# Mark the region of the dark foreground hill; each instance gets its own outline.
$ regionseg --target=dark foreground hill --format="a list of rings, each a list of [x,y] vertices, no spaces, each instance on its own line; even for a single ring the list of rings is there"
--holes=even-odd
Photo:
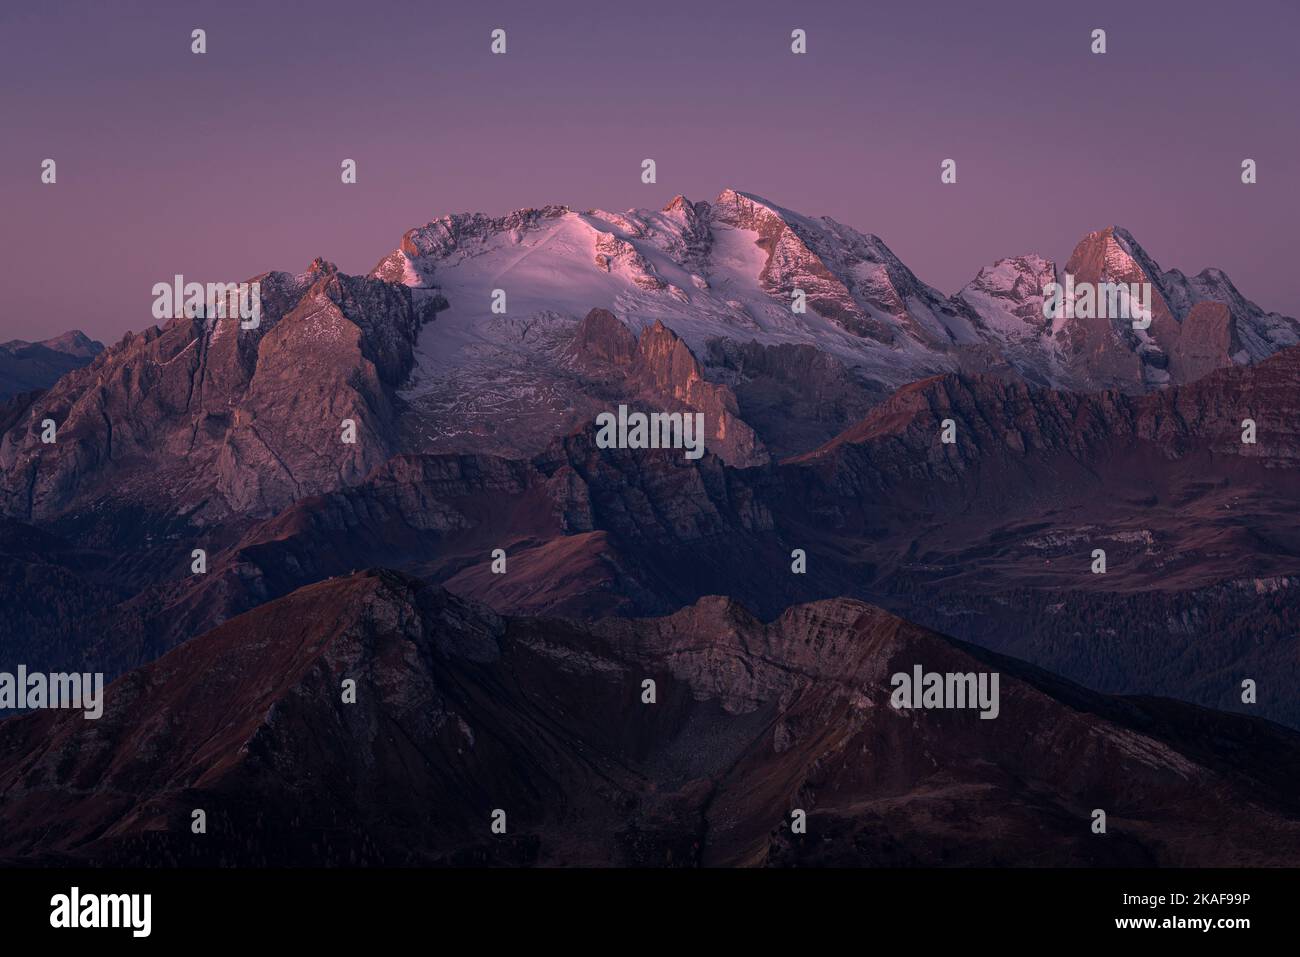
[[[411,578],[390,572],[368,572],[311,585],[235,618],[111,684],[98,722],[74,712],[38,712],[0,723],[0,858],[10,863],[184,864],[1101,865],[1282,865],[1300,861],[1300,736],[1269,723],[1161,700],[1099,696],[1026,665],[924,630],[860,602],[836,599],[796,606],[764,625],[731,600],[708,597],[668,617],[582,624],[562,619],[504,617]],[[897,710],[890,705],[890,677],[920,665],[927,671],[1000,674],[998,717],[988,721],[976,710]],[[1106,834],[1091,831],[1096,808],[1107,812]],[[796,808],[807,813],[807,832],[791,831]],[[194,810],[205,812],[206,833],[193,833]],[[497,810],[504,812],[505,833],[491,830]],[[348,680],[355,681],[355,703],[344,702]],[[646,704],[646,680],[655,682],[655,702]]]

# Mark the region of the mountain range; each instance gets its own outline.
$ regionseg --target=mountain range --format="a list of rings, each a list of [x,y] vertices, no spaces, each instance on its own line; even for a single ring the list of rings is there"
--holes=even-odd
[[[863,865],[1275,865],[1293,862],[1300,849],[1296,777],[1300,735],[1259,721],[1150,698],[1109,698],[845,599],[795,606],[767,625],[724,597],[703,600],[664,619],[596,622],[504,617],[395,572],[370,572],[312,585],[231,621],[117,681],[107,692],[113,706],[91,732],[79,714],[42,712],[0,723],[0,859],[48,864],[169,865]],[[969,712],[903,711],[889,705],[888,675],[918,664],[949,672],[999,668],[1002,714],[993,722]],[[1090,831],[1096,810],[1106,811],[1106,833]],[[356,683],[354,704],[339,694],[348,679]],[[193,832],[194,811],[203,811],[205,831]]]
[[[20,393],[48,388],[67,372],[86,364],[103,350],[103,344],[90,339],[77,329],[55,337],[36,343],[19,340],[0,343],[0,401],[7,400]]]
[[[118,675],[99,723],[46,712],[0,722],[0,856],[29,861],[228,863],[1157,864],[1284,863],[1295,860],[1297,751],[1300,608],[1300,322],[1256,307],[1218,270],[1164,270],[1119,226],[1086,234],[1064,265],[1031,255],[995,261],[952,297],[923,284],[878,238],[728,188],[713,200],[617,214],[549,206],[504,216],[450,215],[413,230],[364,277],[317,259],[302,273],[263,273],[260,325],[186,316],[123,338],[40,390],[18,390],[0,409],[0,663]],[[887,707],[884,678],[917,662],[1004,673],[1002,716],[900,714]],[[617,405],[704,414],[707,453],[599,448],[591,422]],[[1153,320],[1145,331],[1119,319],[1044,318],[1044,287],[1069,275],[1077,282],[1150,282]],[[200,846],[183,824],[196,800],[222,825]],[[487,816],[504,805],[520,827],[495,840]],[[782,826],[792,807],[806,807],[816,840]],[[338,683],[354,674],[363,688],[356,705],[339,704]],[[655,706],[639,702],[640,680],[657,676],[664,694]],[[1111,807],[1112,835],[1091,835],[1088,814]]]
[[[368,277],[349,277],[321,259],[301,274],[269,273],[259,277],[263,301],[261,326],[231,334],[231,322],[186,317],[127,337],[39,398],[11,404],[0,417],[3,511],[20,519],[51,518],[107,494],[209,521],[237,513],[269,514],[302,496],[347,485],[399,452],[488,452],[519,457],[540,453],[551,437],[585,426],[629,375],[630,341],[605,341],[621,328],[637,337],[636,390],[661,405],[705,411],[711,448],[734,466],[805,453],[853,425],[898,387],[938,373],[986,374],[1064,390],[1142,393],[1195,380],[1216,369],[1251,364],[1300,341],[1300,323],[1255,307],[1220,271],[1162,271],[1126,231],[1115,227],[1086,235],[1063,268],[1037,257],[998,260],[950,299],[919,281],[879,240],[826,219],[812,220],[729,188],[712,204],[676,199],[660,212],[577,213],[562,207],[522,210],[503,218],[450,216],[411,231]],[[1043,284],[1069,273],[1080,282],[1151,282],[1152,325],[1140,334],[1120,320],[1043,320]],[[347,450],[330,441],[344,419],[356,421],[362,439]],[[65,437],[51,449],[32,440],[48,417]],[[793,288],[805,291],[810,311],[797,315],[787,301]],[[610,311],[622,323],[593,329],[591,309]],[[494,289],[505,293],[505,313],[491,311]]]

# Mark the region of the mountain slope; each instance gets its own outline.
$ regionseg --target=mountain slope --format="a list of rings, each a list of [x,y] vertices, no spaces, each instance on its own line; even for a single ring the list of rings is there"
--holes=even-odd
[[[0,403],[21,393],[48,388],[63,375],[88,363],[104,349],[103,344],[90,339],[78,330],[72,330],[59,336],[36,343],[14,340],[0,344]]]
[[[858,426],[812,453],[765,467],[731,468],[711,454],[692,462],[676,451],[598,450],[589,428],[557,441],[532,460],[452,454],[397,456],[354,485],[297,501],[273,517],[209,528],[207,574],[190,575],[187,551],[160,554],[155,567],[172,569],[92,621],[72,617],[58,629],[26,628],[16,635],[30,661],[80,638],[88,661],[115,674],[237,615],[315,581],[375,565],[400,568],[507,613],[581,616],[666,614],[707,594],[728,594],[767,618],[796,602],[846,595],[867,599],[937,629],[1006,651],[1105,691],[1152,691],[1300,725],[1297,701],[1283,690],[1300,677],[1290,641],[1300,628],[1300,462],[1300,350],[1290,349],[1254,367],[1224,369],[1194,384],[1143,397],[1059,393],[991,377],[943,376],[909,386],[878,407]],[[1248,707],[1239,700],[1244,678],[1265,682],[1269,693]],[[1257,443],[1242,444],[1240,420],[1258,414]],[[70,551],[66,576],[99,558]],[[944,419],[955,422],[956,444],[939,440]],[[794,549],[805,551],[807,573],[792,571]],[[147,578],[143,555],[132,555],[136,582]],[[496,548],[508,557],[504,575],[492,569]],[[1105,573],[1092,572],[1098,548],[1106,552]]]
[[[1151,699],[1110,699],[908,624],[868,605],[842,600],[795,607],[767,626],[730,601],[711,597],[669,618],[581,625],[559,619],[506,619],[393,573],[368,573],[314,585],[229,623],[110,685],[102,719],[46,711],[0,723],[0,855],[14,862],[242,864],[479,864],[804,865],[818,864],[1263,865],[1291,862],[1300,851],[1300,735],[1260,722]],[[999,672],[999,717],[984,721],[976,710],[902,711],[890,707],[891,675],[918,665],[935,672]],[[1089,832],[1094,808],[1107,810],[1107,834]],[[807,811],[807,834],[790,831],[790,812]],[[206,834],[190,829],[195,807],[206,812]],[[496,809],[506,813],[504,835],[490,830]],[[656,681],[655,703],[642,703],[646,678]],[[355,680],[355,703],[344,702],[344,680]]]
[[[7,514],[24,520],[53,518],[105,497],[157,510],[160,521],[221,518],[236,512],[268,512],[304,495],[363,474],[397,451],[394,392],[410,370],[418,326],[430,316],[403,287],[342,275],[331,264],[318,260],[302,275],[275,273],[259,277],[263,304],[260,326],[244,330],[235,319],[180,318],[123,339],[86,367],[67,375],[45,394],[29,397],[6,412],[8,425],[0,439],[0,505]],[[57,425],[56,442],[41,442],[42,423],[50,419]],[[341,441],[346,418],[356,423],[356,444]]]
[[[764,409],[786,381],[808,369],[808,348],[831,370],[832,402],[858,410],[910,381],[943,372],[992,373],[1077,392],[1110,389],[1139,393],[1194,380],[1221,366],[1254,362],[1300,341],[1300,322],[1262,310],[1241,295],[1220,270],[1206,270],[1191,280],[1176,270],[1163,271],[1127,230],[1114,227],[1085,235],[1064,267],[1035,255],[998,260],[951,299],[920,281],[881,240],[828,219],[803,216],[750,193],[727,188],[711,204],[678,197],[661,210],[575,211],[558,205],[520,211],[496,219],[478,214],[450,215],[408,232],[400,247],[379,263],[373,275],[445,296],[450,308],[422,334],[416,372],[403,395],[434,420],[467,417],[490,428],[528,399],[566,404],[553,390],[548,357],[566,347],[580,318],[594,307],[614,312],[635,331],[659,323],[707,361],[705,375],[730,386],[740,399],[740,415],[781,452],[808,451],[829,414],[848,425],[841,412],[800,402],[796,428]],[[1043,316],[1044,286],[1064,281],[1067,272],[1079,283],[1150,283],[1154,317],[1150,330],[1134,331],[1128,320]],[[806,312],[791,309],[796,289],[806,295]],[[464,440],[457,450],[492,451],[490,447]],[[503,293],[504,313],[490,306]]]
[[[856,422],[875,404],[902,386],[930,375],[960,372],[1088,392],[1106,388],[1134,395],[1195,380],[1217,369],[1253,363],[1300,339],[1296,321],[1258,309],[1217,269],[1194,276],[1160,268],[1128,232],[1114,227],[1085,236],[1063,270],[1038,256],[998,261],[951,299],[923,283],[877,238],[824,218],[805,217],[752,194],[726,189],[711,203],[677,198],[662,209],[615,213],[550,206],[493,218],[477,214],[451,215],[415,229],[366,278],[348,277],[320,259],[304,273],[263,275],[263,321],[256,331],[213,320],[178,319],[125,339],[39,396],[24,393],[0,409],[0,512],[23,521],[49,522],[108,500],[150,511],[160,534],[176,524],[206,526],[239,513],[265,516],[298,499],[353,483],[395,453],[445,452],[533,456],[619,399],[704,412],[714,451],[736,466],[807,452]],[[1068,271],[1081,282],[1150,281],[1155,313],[1151,329],[1137,333],[1117,319],[1042,319],[1043,287]],[[583,351],[617,339],[639,342],[636,361]],[[592,311],[628,327],[624,337],[608,322],[594,335]],[[357,423],[357,443],[340,442],[344,420]],[[46,420],[58,425],[57,443],[39,441]],[[794,291],[805,294],[807,310],[794,311]]]

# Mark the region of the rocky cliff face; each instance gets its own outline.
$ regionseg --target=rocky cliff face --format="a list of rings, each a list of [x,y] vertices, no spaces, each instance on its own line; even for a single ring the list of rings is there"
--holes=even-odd
[[[842,368],[850,385],[836,398],[851,405],[882,396],[916,379],[948,372],[995,375],[1073,391],[1117,390],[1135,395],[1193,381],[1219,367],[1256,362],[1300,340],[1300,327],[1294,319],[1265,312],[1241,295],[1221,271],[1210,269],[1190,279],[1176,270],[1164,271],[1127,231],[1115,226],[1086,235],[1063,266],[1035,254],[997,260],[952,298],[923,283],[880,239],[825,218],[807,217],[752,194],[726,188],[712,203],[676,198],[662,210],[576,211],[554,205],[495,219],[476,215],[447,216],[410,232],[375,273],[410,285],[419,295],[435,279],[450,305],[441,324],[429,329],[420,347],[430,353],[406,393],[415,407],[424,407],[444,438],[421,448],[505,452],[505,424],[541,401],[560,413],[571,404],[563,388],[554,388],[553,356],[564,350],[577,324],[593,307],[611,311],[635,332],[661,324],[704,361],[703,376],[735,391],[742,419],[758,429],[763,443],[784,452],[805,452],[826,437],[826,409],[796,401],[789,411],[809,415],[791,423],[767,412],[773,396],[785,393],[782,383],[809,366],[801,352],[810,349]],[[1071,274],[1078,283],[1149,283],[1154,316],[1150,329],[1133,331],[1130,319],[1043,316],[1045,287]],[[488,312],[489,297],[508,292],[510,307],[500,316]],[[807,312],[792,310],[796,289],[806,294]],[[753,349],[767,353],[763,361],[736,359]],[[473,423],[457,432],[450,420]]]
[[[659,408],[705,412],[710,447],[728,464],[744,466],[807,452],[863,418],[871,405],[916,379],[955,372],[1047,386],[1141,394],[1261,360],[1299,338],[1295,321],[1259,310],[1216,269],[1192,277],[1161,269],[1125,230],[1113,228],[1087,235],[1063,269],[1034,255],[999,261],[951,300],[923,283],[878,239],[825,219],[805,217],[747,193],[726,189],[712,204],[678,198],[661,210],[575,212],[555,205],[501,216],[452,215],[410,231],[368,278],[347,277],[321,260],[300,276],[274,272],[261,278],[265,307],[260,329],[243,331],[235,321],[179,319],[128,337],[39,396],[24,393],[0,409],[0,510],[24,521],[87,514],[85,505],[106,500],[139,504],[159,523],[211,524],[236,514],[267,515],[300,498],[353,483],[396,452],[446,452],[530,457],[623,397]],[[1153,287],[1154,322],[1139,333],[1111,319],[1043,319],[1043,286],[1069,272],[1080,282],[1149,281]],[[807,313],[791,311],[793,289],[809,295]],[[59,429],[57,443],[39,441],[47,419]],[[344,420],[356,423],[356,443],[342,442]]]
[[[1262,865],[1287,863],[1300,853],[1300,808],[1295,799],[1300,737],[1269,724],[1150,699],[1109,699],[901,621],[872,606],[841,600],[796,607],[767,625],[726,599],[708,598],[668,618],[584,626],[560,620],[503,618],[401,575],[372,573],[316,584],[243,616],[110,685],[99,721],[48,711],[0,724],[0,857],[12,862],[235,864],[870,865],[942,864]],[[984,721],[977,710],[898,710],[890,705],[891,675],[921,666],[930,671],[999,674],[998,718]],[[1107,810],[1107,834],[1090,834],[1092,810]],[[190,826],[196,807],[206,813],[207,833],[196,836]],[[789,827],[796,808],[807,813],[806,834]],[[497,811],[504,813],[505,833],[490,830]]]
[[[29,657],[88,633],[104,636],[85,652],[97,666],[113,673],[142,662],[238,614],[316,581],[374,565],[401,568],[508,613],[581,615],[664,614],[711,593],[729,594],[767,617],[796,602],[847,594],[884,603],[910,617],[1021,654],[1085,682],[1118,691],[1158,689],[1217,707],[1234,707],[1236,683],[1222,676],[1264,669],[1277,680],[1294,670],[1284,639],[1294,622],[1287,606],[1300,575],[1299,350],[1289,350],[1253,367],[1224,369],[1194,384],[1143,397],[1060,393],[988,377],[944,376],[911,385],[875,408],[864,421],[812,453],[764,466],[733,468],[711,453],[694,462],[675,451],[598,450],[588,427],[553,443],[531,460],[445,454],[396,456],[354,484],[303,499],[262,521],[235,520],[155,544],[135,543],[117,575],[96,570],[106,559],[64,542],[69,557],[48,572],[92,590],[109,584],[112,602],[99,618],[74,608],[50,626],[39,607],[16,634]],[[597,319],[583,347],[606,364],[638,362],[640,344],[613,322]],[[1287,695],[1260,703],[1260,711],[1281,721],[1300,720]],[[188,549],[199,543],[209,550],[207,574],[188,575]],[[1256,443],[1242,443],[1241,420],[1256,419]],[[1089,570],[1097,547],[1109,556],[1105,575]],[[1208,672],[1194,665],[1210,648],[1219,664]],[[808,557],[805,575],[791,570],[795,548]],[[505,551],[508,573],[493,571],[493,550]],[[1113,644],[1105,656],[1086,653],[1089,640]],[[955,443],[940,440],[947,419],[953,420]],[[14,574],[27,566],[15,546]],[[1233,625],[1220,621],[1223,608],[1233,608]]]
[[[182,317],[97,353],[75,336],[38,346],[86,365],[0,405],[0,650],[6,663],[120,674],[100,723],[45,712],[0,721],[0,857],[17,862],[718,864],[1289,863],[1297,848],[1297,737],[1255,717],[1300,725],[1294,638],[1300,623],[1300,356],[1294,320],[1259,310],[1220,271],[1166,272],[1123,229],[1089,234],[1064,267],[1035,255],[999,260],[951,299],[925,285],[877,238],[728,189],[713,203],[675,199],[662,210],[525,209],[505,217],[451,216],[411,231],[369,277],[349,277],[320,259],[300,275],[264,274],[261,325]],[[935,670],[997,669],[1004,675],[1002,715],[900,713],[887,706],[887,677],[918,663]],[[1078,281],[1152,282],[1152,327],[1042,316],[1044,286],[1069,272]],[[707,453],[597,448],[594,417],[617,407],[704,413]],[[1104,692],[1169,695],[1250,718],[1088,692],[993,652],[1012,654]],[[205,844],[187,829],[194,806],[210,813]],[[1107,838],[1087,830],[1096,806],[1111,815]],[[794,807],[809,813],[807,836],[788,829]],[[488,830],[493,808],[509,813],[506,836]],[[1243,680],[1259,681],[1259,702],[1241,700]],[[793,289],[808,293],[808,313],[790,310]],[[657,681],[657,702],[642,703],[645,679]]]
[[[1127,229],[1111,227],[1086,234],[1063,267],[1034,256],[999,261],[984,270],[955,297],[980,315],[1004,342],[1011,362],[1029,381],[1082,391],[1113,389],[1135,393],[1192,382],[1218,368],[1255,362],[1300,342],[1300,325],[1293,319],[1264,311],[1241,295],[1221,270],[1207,269],[1190,279],[1177,269],[1163,270]],[[1151,286],[1151,325],[1135,331],[1131,319],[1108,315],[1043,318],[1043,287],[1050,282],[1065,283],[1067,273],[1077,283],[1139,283]]]
[[[765,291],[774,298],[788,303],[795,287],[806,291],[810,307],[856,334],[890,345],[899,345],[900,335],[923,347],[944,351],[959,343],[974,343],[980,339],[979,322],[918,279],[877,236],[861,234],[828,218],[813,220],[785,210],[754,195],[727,189],[720,194],[711,210],[713,221],[758,234],[757,243],[767,256],[759,276]]]
[[[864,420],[822,447],[790,461],[802,463],[833,462],[835,467],[850,467],[853,461],[869,462],[880,484],[922,479],[957,481],[968,466],[997,454],[1026,459],[1062,453],[1084,462],[1133,443],[1148,443],[1157,454],[1172,459],[1203,449],[1217,455],[1257,460],[1266,467],[1293,469],[1300,460],[1297,445],[1300,440],[1300,349],[1287,349],[1252,368],[1231,367],[1219,370],[1192,385],[1140,397],[1108,392],[1088,395],[1041,389],[993,377],[942,376],[917,382],[902,389],[871,411]],[[945,445],[939,438],[946,420],[953,422],[954,442]],[[1243,441],[1246,419],[1255,422],[1253,441]]]
[[[737,398],[728,385],[706,381],[703,366],[683,341],[659,321],[636,337],[617,317],[605,310],[592,310],[579,326],[566,357],[585,377],[584,391],[609,406],[624,402],[643,411],[687,411],[704,413],[707,448],[728,464],[741,467],[765,463],[769,459],[762,443],[749,425],[740,419]],[[579,419],[571,424],[580,427],[589,423]]]
[[[809,450],[857,423],[890,392],[880,382],[863,378],[858,371],[834,356],[807,344],[764,345],[752,340],[744,343],[730,339],[716,338],[709,341],[705,371],[732,390],[747,422],[751,423],[772,454],[780,458]]]
[[[426,318],[405,287],[342,275],[331,264],[317,260],[304,275],[274,273],[259,277],[264,306],[259,327],[245,330],[236,319],[180,318],[125,339],[39,396],[30,397],[8,414],[10,424],[0,441],[0,501],[6,514],[25,519],[47,519],[106,497],[157,507],[164,514],[207,521],[239,513],[267,513],[301,497],[365,474],[396,451],[395,392],[411,368],[417,332]],[[341,442],[346,418],[356,423],[356,444]],[[56,442],[41,442],[44,420],[56,423]]]

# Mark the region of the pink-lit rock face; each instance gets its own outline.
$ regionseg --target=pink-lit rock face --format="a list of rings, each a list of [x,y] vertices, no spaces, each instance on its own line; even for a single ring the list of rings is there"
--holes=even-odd
[[[0,884],[5,937],[46,926],[148,937],[153,895],[159,936],[202,931],[340,940],[400,924],[479,927],[458,892],[508,926],[582,933],[594,912],[651,935],[697,905],[724,930],[816,927],[846,912],[867,936],[1078,937],[1093,928],[1266,926],[1271,877],[1300,863],[1300,276],[1295,266],[1297,3],[990,3],[342,4],[200,4],[184,14],[73,0],[0,12]],[[589,893],[503,895],[458,872],[441,888],[428,870],[465,867],[978,868],[977,873],[830,875],[849,906],[819,892],[733,907],[708,894],[627,895],[603,909]]]
[[[52,517],[99,498],[125,499],[211,522],[238,513],[267,515],[302,497],[347,486],[398,452],[471,452],[528,458],[621,400],[704,413],[710,450],[733,466],[807,452],[857,421],[886,394],[926,376],[961,371],[1085,392],[1106,389],[1139,394],[1190,381],[1222,367],[1252,363],[1300,340],[1294,319],[1261,312],[1216,269],[1191,278],[1161,269],[1125,230],[1110,228],[1085,236],[1063,269],[1036,255],[999,260],[951,299],[924,284],[878,239],[834,222],[800,215],[751,194],[726,189],[711,203],[676,198],[663,209],[613,213],[544,206],[499,217],[456,214],[411,230],[368,278],[348,277],[321,259],[302,274],[270,273],[260,278],[266,316],[256,330],[217,320],[178,319],[126,338],[41,395],[10,404],[0,422],[0,503],[16,518]],[[1068,273],[1079,281],[1150,284],[1153,322],[1140,332],[1113,318],[1043,318],[1044,287]],[[333,437],[347,420],[365,437],[335,455]],[[56,421],[64,441],[45,448],[34,437],[43,421]]]
[[[1300,681],[1290,648],[1300,576],[1300,354],[1293,320],[1257,309],[1220,271],[1165,272],[1123,229],[1088,234],[1064,267],[1036,254],[996,260],[952,298],[924,284],[877,238],[728,189],[712,203],[676,198],[662,209],[580,213],[555,205],[494,218],[460,214],[412,230],[368,277],[349,276],[319,258],[302,273],[260,275],[261,322],[179,318],[97,352],[75,335],[10,352],[66,355],[69,372],[0,406],[0,631],[13,658],[56,669],[70,656],[118,680],[91,748],[80,725],[44,714],[0,723],[1,854],[25,861],[68,852],[96,862],[141,862],[182,804],[158,779],[285,803],[292,820],[329,828],[347,816],[359,838],[306,850],[291,839],[214,850],[245,862],[528,863],[855,864],[1008,863],[1030,852],[1063,864],[1284,862],[1296,853],[1284,768],[1300,739],[1257,718],[1300,726],[1300,704],[1273,694],[1241,718],[1171,703],[1134,707],[1092,692],[1158,694],[1225,711],[1243,711],[1231,673]],[[1235,767],[1270,782],[1260,815],[1225,843],[1152,822],[1124,846],[1085,845],[1053,816],[1007,805],[1000,789],[1027,776],[1061,809],[1100,789],[1116,804],[1196,782],[1179,820],[1208,820],[1238,799],[1222,753],[1196,746],[1206,733],[1233,743]],[[991,732],[923,724],[871,690],[898,667],[975,667],[982,654],[939,633],[1023,659],[1063,679],[999,658],[1006,699]],[[368,783],[342,804],[292,780],[361,775],[352,754],[381,782],[422,761],[409,810],[437,807],[440,824],[393,841]],[[1046,289],[1069,282],[1150,284],[1151,324],[1044,313]],[[596,417],[626,407],[702,419],[703,450],[603,446]],[[514,792],[519,841],[484,847],[446,787],[509,791],[508,773],[547,783],[550,799]],[[793,843],[771,822],[811,788],[830,847]],[[360,726],[334,712],[342,671],[361,659],[374,667]],[[669,708],[661,726],[636,726],[628,712],[645,672],[657,674]],[[904,737],[941,757],[949,778],[907,759],[864,774],[847,757],[894,755]],[[147,757],[92,787],[77,755],[132,750]],[[584,694],[594,710],[580,719],[536,711],[536,687]],[[208,741],[204,769],[139,742],[163,732]],[[933,823],[971,813],[999,821],[996,843]],[[547,808],[563,800],[599,839],[573,842]],[[403,729],[404,745],[348,738],[377,722]],[[217,675],[210,693],[188,701],[175,690],[198,673]],[[909,840],[882,844],[861,811],[879,805],[878,819]],[[517,761],[514,740],[546,748],[534,765]],[[213,810],[237,822],[241,807],[210,797]],[[1104,576],[1087,571],[1099,548],[1110,562]],[[114,817],[116,838],[84,840]],[[278,677],[239,692],[262,667]],[[205,570],[185,574],[198,547]]]

